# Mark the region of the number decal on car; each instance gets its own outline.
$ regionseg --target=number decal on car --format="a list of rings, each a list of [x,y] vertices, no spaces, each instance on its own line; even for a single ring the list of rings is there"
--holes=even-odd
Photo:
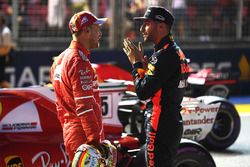
[[[110,117],[111,115],[111,111],[112,99],[112,95],[110,94],[106,94],[101,96],[101,100],[102,104],[101,103],[102,113],[103,117]]]

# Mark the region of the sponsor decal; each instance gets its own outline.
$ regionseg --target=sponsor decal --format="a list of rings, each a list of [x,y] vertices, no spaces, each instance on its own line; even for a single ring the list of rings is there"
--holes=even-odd
[[[29,85],[36,85],[40,83],[46,83],[50,81],[50,66],[40,66],[36,69],[31,68],[33,67],[26,66],[22,68],[24,69],[18,69],[15,67],[7,67],[5,70],[5,74],[8,75],[9,81],[12,87],[23,87]],[[22,72],[21,73],[20,76],[17,76],[18,71]],[[38,71],[38,74],[36,75],[35,76],[34,71]]]
[[[203,113],[212,113],[217,112],[219,111],[219,107],[200,107],[198,106],[193,109],[189,108],[183,108],[181,112],[183,115],[188,114],[194,113],[198,114]]]
[[[153,66],[153,65],[149,63],[148,65],[148,69],[153,72],[155,70],[155,66]]]
[[[180,81],[178,87],[179,88],[186,88],[188,85],[187,80],[185,79],[181,80]]]
[[[183,120],[183,124],[186,125],[190,125],[205,124],[213,124],[214,120],[214,118],[207,118],[205,115],[204,117],[199,119],[200,118],[196,119],[191,119]]]
[[[150,132],[148,133],[149,137],[148,135],[149,138],[149,142],[147,146],[147,151],[148,163],[149,167],[154,166],[154,145],[156,133],[154,132]]]
[[[148,70],[147,73],[149,75],[153,75],[152,71]]]
[[[147,67],[148,67],[148,69],[146,73],[149,75],[153,75],[154,69],[155,71],[155,66],[153,66],[153,65],[149,63]]]
[[[226,62],[217,62],[219,63],[211,62],[205,62],[198,64],[200,63],[194,62],[192,62],[188,65],[195,71],[197,71],[201,69],[208,68],[213,68],[219,70],[219,71],[223,69],[231,69],[232,65],[232,62],[228,61]]]
[[[180,63],[181,69],[181,73],[184,74],[189,72],[189,66],[187,64],[183,63],[181,65]]]
[[[201,128],[196,128],[198,129],[187,129],[184,131],[184,135],[201,135],[199,134],[203,131],[202,130]]]
[[[87,85],[82,85],[82,89],[86,91],[87,90],[91,90],[93,85],[91,84]]]
[[[85,16],[84,16],[81,21],[81,25],[82,25],[88,22],[88,18]]]
[[[91,69],[87,68],[84,70],[79,70],[80,75],[80,79],[82,90],[86,91],[87,90],[92,90],[93,85],[92,81],[93,83],[91,72],[90,74],[90,70]]]
[[[62,153],[64,158],[54,163],[51,162],[51,158],[52,156],[46,151],[41,151],[36,154],[32,157],[32,165],[37,166],[38,166],[39,163],[39,166],[44,167],[56,167],[65,166],[70,167],[70,162],[66,154],[63,144],[61,144],[60,147],[60,149]]]
[[[160,15],[156,15],[155,18],[162,21],[165,21],[165,18],[164,17]]]
[[[39,115],[37,109],[35,105],[32,101],[29,101],[18,106],[9,112],[1,119],[0,124],[0,133],[2,132],[6,133],[7,132],[13,133],[28,132],[41,132],[42,130]]]
[[[72,29],[72,31],[78,31],[77,24],[77,22],[76,22],[79,16],[80,15],[75,15],[71,18],[70,23],[70,25]]]
[[[57,65],[54,72],[54,80],[62,81],[61,80],[61,75],[62,69],[62,65],[60,64],[61,65]]]
[[[86,70],[81,70],[83,69],[79,70],[80,75],[83,76],[89,73],[90,72],[89,68],[84,69]]]
[[[2,124],[2,130],[4,131],[8,130],[7,131],[24,130],[31,129],[36,129],[38,124],[37,122],[26,122],[24,123],[18,123],[6,124]]]
[[[21,157],[14,155],[10,156],[9,156],[4,159],[7,167],[24,167],[24,165]]]
[[[152,59],[150,61],[151,64],[156,64],[158,60],[156,56],[152,56]]]
[[[202,101],[192,100],[192,98],[188,98],[187,100],[185,97],[185,102],[184,106],[185,106],[181,112],[182,115],[184,128],[183,135],[184,136],[190,139],[194,140],[199,141],[205,138],[207,134],[211,131],[212,128],[217,114],[219,110],[220,103],[213,104],[209,105],[204,104]]]

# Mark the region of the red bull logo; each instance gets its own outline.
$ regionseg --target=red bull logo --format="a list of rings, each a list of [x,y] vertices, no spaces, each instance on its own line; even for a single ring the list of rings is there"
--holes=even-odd
[[[149,167],[154,167],[155,163],[154,162],[154,156],[155,158],[154,151],[154,145],[156,133],[154,132],[150,132],[148,133],[149,137],[149,142],[147,146],[147,150],[148,164]]]

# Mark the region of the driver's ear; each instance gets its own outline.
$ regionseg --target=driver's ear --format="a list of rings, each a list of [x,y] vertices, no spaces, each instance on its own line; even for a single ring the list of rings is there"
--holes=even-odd
[[[159,25],[159,26],[161,29],[165,27],[165,23],[160,22]]]

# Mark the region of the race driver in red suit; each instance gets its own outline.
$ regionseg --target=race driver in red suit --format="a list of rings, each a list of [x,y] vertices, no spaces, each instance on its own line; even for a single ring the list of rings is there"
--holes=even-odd
[[[71,162],[74,157],[74,153],[81,144],[89,144],[95,146],[100,152],[101,147],[100,143],[104,137],[102,121],[101,102],[99,94],[99,90],[97,80],[97,76],[94,69],[92,67],[89,58],[90,58],[90,54],[89,50],[99,46],[99,41],[101,36],[100,27],[107,19],[105,18],[99,19],[90,12],[84,11],[74,14],[69,23],[69,28],[72,35],[72,40],[70,46],[57,57],[51,68],[51,79],[56,95],[56,104],[58,115],[63,131],[64,144],[66,149],[66,152]]]
[[[147,100],[145,115],[146,141],[146,162],[148,167],[172,167],[173,161],[182,136],[183,128],[182,120],[180,112],[181,108],[181,104],[183,97],[183,91],[187,84],[186,80],[189,69],[184,54],[174,41],[170,32],[174,19],[171,13],[167,9],[160,7],[154,6],[148,8],[143,17],[139,17],[135,18],[143,21],[142,25],[140,29],[145,42],[151,42],[155,43],[153,55],[148,60],[144,58],[141,43],[137,46],[129,39],[124,39],[124,51],[127,55],[133,67],[132,73],[134,78],[135,89],[138,97],[142,100]]]

